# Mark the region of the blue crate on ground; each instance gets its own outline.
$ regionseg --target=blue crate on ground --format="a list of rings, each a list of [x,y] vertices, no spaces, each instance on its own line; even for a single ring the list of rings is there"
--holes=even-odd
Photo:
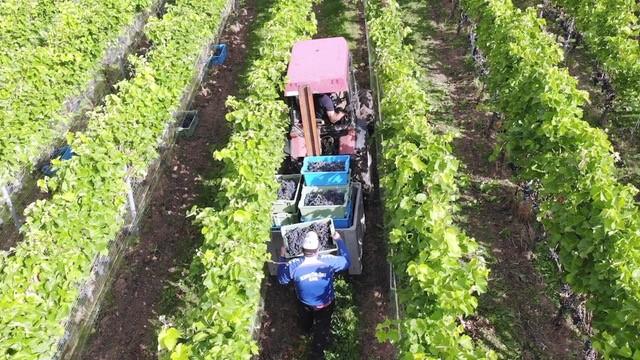
[[[336,155],[334,156],[309,156],[304,158],[303,165],[301,172],[304,177],[306,186],[321,186],[344,185],[349,184],[350,178],[350,155]],[[344,163],[344,171],[328,172],[309,172],[308,169],[309,164],[317,161]]]
[[[228,54],[228,49],[226,44],[217,44],[212,47],[213,54],[209,61],[209,66],[220,65],[222,65],[226,59]]]
[[[75,155],[69,145],[65,145],[54,152],[51,158],[54,159],[58,159],[63,161],[72,159],[71,158]],[[51,162],[50,162],[40,168],[40,171],[46,176],[52,177],[56,175],[57,170],[53,168]]]

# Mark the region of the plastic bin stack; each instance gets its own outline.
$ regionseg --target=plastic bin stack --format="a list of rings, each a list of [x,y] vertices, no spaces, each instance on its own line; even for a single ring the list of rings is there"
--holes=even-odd
[[[362,273],[362,249],[366,225],[363,201],[363,193],[360,183],[350,181],[350,156],[328,156],[306,157],[300,174],[283,176],[297,176],[300,180],[295,200],[281,203],[275,203],[273,209],[278,210],[272,217],[274,221],[271,233],[271,240],[268,247],[272,262],[267,263],[268,272],[276,276],[281,247],[289,248],[285,238],[287,233],[294,230],[302,230],[317,222],[326,221],[332,222],[335,229],[344,240],[351,256],[351,264],[348,274],[357,275]],[[344,192],[342,204],[319,206],[312,206],[304,205],[306,197],[321,190],[335,190]],[[339,163],[344,165],[333,167],[332,171],[321,172],[315,171],[309,171],[309,164],[320,161]],[[276,225],[277,216],[287,217],[283,214],[293,214],[292,207],[296,212],[286,222],[280,221],[280,227]],[[335,244],[325,249],[329,252],[334,251]],[[340,199],[339,195],[333,194],[329,198]],[[289,254],[289,256],[295,256],[300,254]]]
[[[301,172],[304,178],[304,183],[300,200],[298,206],[301,216],[301,220],[306,222],[326,218],[332,218],[336,229],[342,229],[349,228],[353,221],[353,210],[355,202],[353,198],[355,194],[350,178],[350,155],[337,155],[335,156],[315,156],[305,157]],[[323,191],[335,191],[344,195],[342,204],[332,205],[322,205],[318,206],[310,205],[305,205],[305,201],[308,197]],[[317,162],[332,163],[337,163],[343,165],[341,170],[321,172],[315,171],[310,171],[310,165]]]
[[[353,221],[353,211],[355,203],[356,190],[350,179],[350,155],[337,155],[335,156],[309,156],[304,159],[301,174],[277,175],[278,181],[295,179],[298,183],[295,196],[292,200],[277,200],[272,207],[272,225],[274,229],[278,229],[282,226],[303,222],[308,222],[328,218],[333,219],[334,226],[338,229],[349,228]],[[341,203],[333,205],[305,205],[305,200],[309,197],[328,191],[334,192],[333,197],[339,194],[344,199]],[[341,169],[333,171],[310,171],[310,165],[316,162],[341,164],[334,166]]]

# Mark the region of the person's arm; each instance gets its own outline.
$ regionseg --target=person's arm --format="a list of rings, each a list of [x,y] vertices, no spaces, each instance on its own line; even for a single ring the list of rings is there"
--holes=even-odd
[[[346,244],[337,231],[332,235],[338,247],[338,256],[335,257],[335,261],[332,265],[333,269],[337,272],[341,271],[346,270],[350,267],[350,255]]]
[[[324,109],[327,115],[328,119],[331,123],[335,123],[341,120],[345,115],[345,113],[336,111],[332,100],[330,96],[325,93],[320,99],[320,104]]]
[[[289,284],[292,280],[290,273],[289,264],[286,260],[285,256],[285,249],[283,245],[281,248],[280,255],[278,267],[278,274],[277,272],[278,281],[281,285],[285,285]]]
[[[329,120],[331,123],[335,123],[341,120],[347,114],[343,112],[329,111],[327,111],[327,115]]]

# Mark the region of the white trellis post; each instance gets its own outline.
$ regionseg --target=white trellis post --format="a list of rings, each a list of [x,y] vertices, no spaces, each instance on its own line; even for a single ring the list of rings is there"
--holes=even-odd
[[[10,194],[6,186],[2,186],[2,195],[6,205],[7,205],[10,211],[15,227],[20,229],[21,223],[16,210],[13,204],[11,199]]]
[[[130,176],[126,175],[125,179],[126,185],[127,195],[129,208],[130,210],[132,219],[131,220],[131,226],[134,227],[135,220],[137,217],[137,210],[133,193],[133,188],[132,188]],[[126,172],[128,172],[128,168],[126,168]]]

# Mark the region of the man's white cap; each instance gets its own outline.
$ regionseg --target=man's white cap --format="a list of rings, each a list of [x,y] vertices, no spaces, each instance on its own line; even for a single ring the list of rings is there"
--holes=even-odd
[[[310,231],[310,232],[306,234],[303,244],[303,249],[308,250],[314,250],[318,249],[319,245],[319,241],[317,233],[313,231]]]

